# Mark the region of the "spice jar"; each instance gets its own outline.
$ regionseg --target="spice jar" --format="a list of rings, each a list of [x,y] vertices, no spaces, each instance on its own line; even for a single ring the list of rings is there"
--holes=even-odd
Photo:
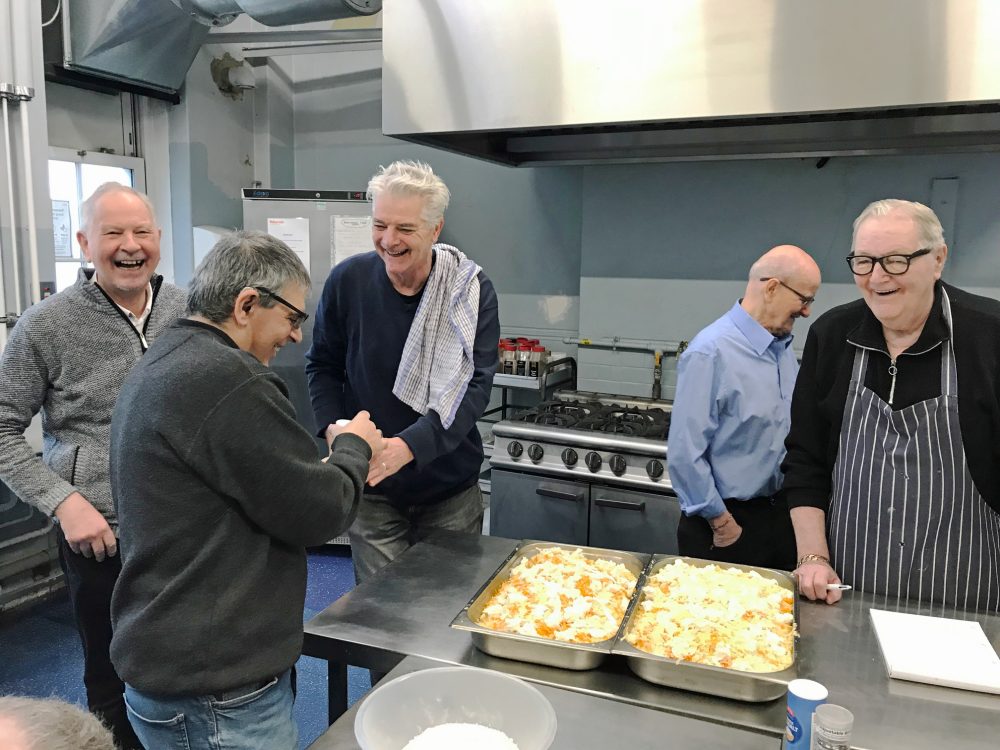
[[[513,374],[524,376],[528,375],[528,362],[530,358],[531,348],[529,344],[522,344],[518,346],[515,373]]]
[[[816,707],[812,721],[812,739],[811,750],[849,750],[854,718],[852,713],[845,708],[834,704],[823,704]]]
[[[528,374],[532,377],[538,377],[544,366],[547,350],[544,346],[534,345],[531,349],[531,353],[529,361],[529,370]]]

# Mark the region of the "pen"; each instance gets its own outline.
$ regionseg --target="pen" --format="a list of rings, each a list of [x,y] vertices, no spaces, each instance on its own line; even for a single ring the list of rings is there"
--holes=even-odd
[[[851,590],[852,587],[850,585],[831,583],[826,585],[826,590],[835,590],[846,591]]]

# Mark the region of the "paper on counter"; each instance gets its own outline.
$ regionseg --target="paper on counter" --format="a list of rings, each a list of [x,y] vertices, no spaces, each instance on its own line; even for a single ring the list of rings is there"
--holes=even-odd
[[[899,679],[991,693],[1000,694],[1000,659],[978,622],[885,611],[872,608],[869,613],[886,666],[889,677]]]

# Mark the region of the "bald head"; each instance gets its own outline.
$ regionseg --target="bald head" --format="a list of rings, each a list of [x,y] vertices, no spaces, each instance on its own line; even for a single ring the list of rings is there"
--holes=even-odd
[[[748,278],[751,283],[763,277],[772,277],[779,278],[791,284],[796,280],[814,280],[819,283],[820,271],[818,266],[808,253],[795,245],[779,245],[764,253],[751,267]]]
[[[807,252],[794,245],[778,245],[762,255],[751,267],[742,305],[746,311],[766,329],[774,335],[780,337],[790,334],[795,320],[799,317],[808,317],[812,300],[815,296],[821,281],[820,268]]]

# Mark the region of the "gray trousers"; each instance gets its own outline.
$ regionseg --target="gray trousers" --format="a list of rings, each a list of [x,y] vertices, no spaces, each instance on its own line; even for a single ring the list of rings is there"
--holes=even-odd
[[[484,511],[482,494],[477,484],[434,504],[397,507],[381,495],[366,494],[360,504],[357,516],[349,531],[356,582],[360,583],[369,578],[411,546],[434,530],[443,529],[476,534],[481,534]]]

